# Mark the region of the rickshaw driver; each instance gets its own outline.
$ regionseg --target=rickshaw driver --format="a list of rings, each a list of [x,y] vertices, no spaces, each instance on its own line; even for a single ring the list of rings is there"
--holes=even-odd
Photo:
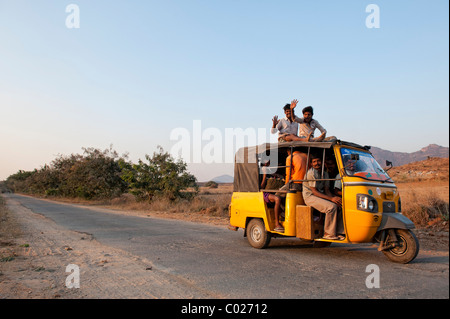
[[[330,182],[328,181],[321,181],[321,173],[322,161],[320,157],[312,153],[311,158],[311,162],[312,168],[307,171],[306,178],[308,180],[303,183],[303,197],[306,205],[310,206],[322,213],[326,213],[323,239],[338,240],[342,240],[346,238],[343,236],[344,230],[341,217],[339,213],[339,207],[342,207],[342,198],[331,193],[329,186]],[[322,179],[329,179],[328,173],[325,171]]]
[[[327,172],[330,177],[330,178],[334,176],[336,180],[336,181],[330,183],[331,190],[331,194],[332,193],[337,196],[342,197],[342,187],[340,179],[341,178],[339,173],[337,167],[336,161],[334,157],[327,157],[325,161],[325,166],[327,170]]]
[[[343,158],[344,164],[345,173],[349,176],[353,176],[355,174],[356,170],[356,160],[352,160],[349,155],[345,155]]]

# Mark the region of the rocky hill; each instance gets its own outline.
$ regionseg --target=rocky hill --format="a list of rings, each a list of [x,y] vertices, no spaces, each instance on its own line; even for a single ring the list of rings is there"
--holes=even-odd
[[[431,157],[431,158],[424,160],[410,163],[390,169],[388,173],[392,178],[396,182],[423,181],[427,180],[440,181],[449,181],[449,158],[445,158]]]
[[[449,148],[440,146],[435,144],[431,144],[418,151],[410,153],[400,152],[394,152],[382,149],[377,147],[372,147],[370,151],[381,166],[385,165],[386,160],[392,162],[394,166],[399,166],[414,162],[426,160],[426,159],[435,157],[444,158],[449,158]]]

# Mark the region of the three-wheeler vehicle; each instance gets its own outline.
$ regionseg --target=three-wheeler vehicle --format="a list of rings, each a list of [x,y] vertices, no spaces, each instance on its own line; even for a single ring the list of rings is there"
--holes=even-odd
[[[258,248],[267,248],[272,237],[295,237],[313,244],[316,247],[325,247],[335,243],[355,244],[360,243],[378,243],[378,250],[383,252],[392,262],[408,263],[417,256],[419,249],[419,241],[411,230],[415,228],[414,223],[401,213],[401,200],[396,186],[391,178],[370,153],[370,147],[334,139],[336,140],[325,142],[291,142],[269,143],[251,147],[245,147],[238,150],[235,159],[233,194],[229,207],[230,229],[235,230],[242,228],[251,246]],[[345,231],[345,238],[341,240],[324,239],[324,214],[305,204],[302,193],[293,183],[304,182],[308,180],[292,180],[286,173],[290,174],[287,157],[292,155],[295,150],[306,154],[308,164],[312,153],[319,154],[322,159],[322,178],[324,177],[325,161],[333,160],[338,174],[327,179],[332,186],[337,181],[341,181],[342,193],[342,206],[341,211],[342,221]],[[284,176],[289,182],[281,189],[260,188],[263,174],[262,166],[267,164],[267,158],[271,159],[267,166],[272,173]],[[281,198],[282,208],[280,223],[285,228],[283,232],[275,231],[274,206],[264,200],[264,192],[277,194]],[[278,183],[267,183],[273,185]]]

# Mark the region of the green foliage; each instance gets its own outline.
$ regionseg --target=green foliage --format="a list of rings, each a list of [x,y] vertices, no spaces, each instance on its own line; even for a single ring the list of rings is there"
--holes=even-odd
[[[214,181],[208,181],[205,185],[205,187],[214,188],[218,188],[218,183]]]
[[[187,164],[180,160],[176,161],[166,152],[160,147],[158,147],[158,152],[155,152],[152,157],[145,155],[146,162],[139,160],[138,164],[133,164],[125,162],[121,162],[122,170],[122,179],[127,182],[130,188],[130,193],[134,194],[138,200],[151,200],[156,196],[161,196],[173,200],[177,198],[191,198],[197,194],[198,188],[195,176],[187,172]],[[193,188],[193,191],[185,191],[189,188]]]
[[[172,200],[179,198],[191,198],[197,194],[198,190],[195,177],[187,172],[187,164],[180,160],[176,161],[160,147],[152,156],[145,155],[146,161],[139,160],[137,164],[130,163],[125,156],[120,156],[111,148],[103,151],[92,148],[83,148],[84,154],[72,154],[68,156],[59,155],[50,165],[45,165],[41,169],[27,172],[22,170],[8,177],[5,183],[7,187],[13,191],[18,192],[50,196],[57,196],[88,199],[105,199],[117,197],[127,191],[133,194],[140,200],[151,200],[156,196],[162,196]],[[191,187],[191,191],[186,190]]]
[[[117,153],[111,149],[103,151],[91,148],[84,148],[84,155],[74,154],[67,156],[60,155],[49,165],[45,165],[41,169],[30,172],[21,171],[9,177],[6,181],[6,185],[11,189],[16,192],[44,195],[70,197],[77,197],[87,199],[97,199],[110,198],[121,195],[127,189],[127,185],[121,178],[121,170],[119,164],[119,157]]]

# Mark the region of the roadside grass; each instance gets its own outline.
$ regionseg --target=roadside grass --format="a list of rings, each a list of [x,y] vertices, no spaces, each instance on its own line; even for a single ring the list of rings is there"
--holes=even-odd
[[[0,267],[1,263],[8,262],[14,260],[16,255],[13,248],[16,246],[16,239],[20,237],[22,233],[20,226],[14,217],[7,208],[5,199],[0,194]],[[0,269],[0,276],[2,273]]]
[[[0,244],[11,239],[16,238],[22,234],[19,226],[15,219],[6,206],[6,200],[0,194]]]
[[[448,231],[449,227],[449,187],[448,180],[444,181],[426,181],[397,184],[400,194],[402,202],[402,213],[413,221],[417,227],[427,228],[432,227]]]
[[[441,198],[437,194],[421,191],[413,191],[402,197],[402,208],[404,215],[411,219],[416,225],[425,226],[431,226],[441,224],[448,227],[449,217],[449,202]]]
[[[159,198],[148,202],[136,201],[133,195],[125,194],[118,198],[112,199],[108,205],[109,206],[115,207],[126,210],[148,211],[174,213],[195,213],[218,217],[228,217],[228,209],[231,199],[231,192],[221,193],[218,193],[201,192],[194,198],[189,200],[183,199],[170,200],[166,198]]]

